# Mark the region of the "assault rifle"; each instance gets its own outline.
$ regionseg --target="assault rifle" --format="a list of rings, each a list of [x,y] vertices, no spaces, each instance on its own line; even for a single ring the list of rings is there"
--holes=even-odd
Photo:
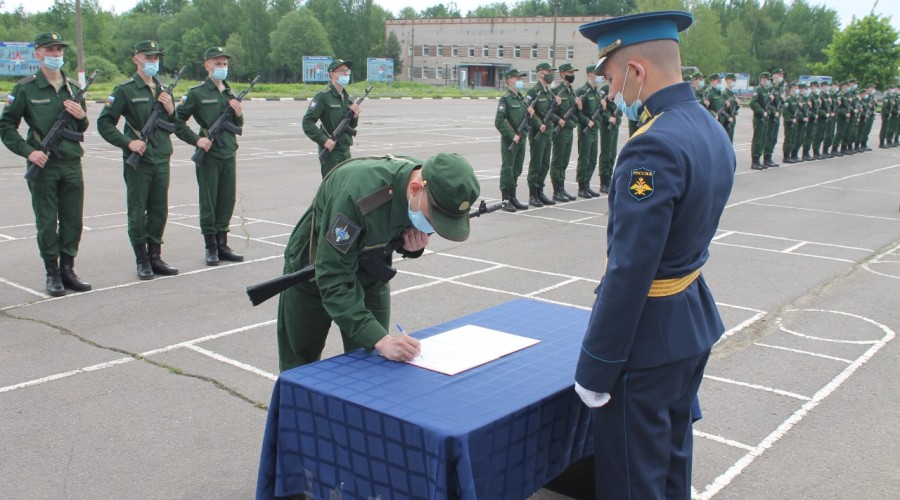
[[[62,159],[62,154],[59,150],[60,142],[64,139],[76,142],[84,142],[84,132],[76,132],[67,127],[72,117],[64,107],[58,113],[56,120],[47,134],[41,142],[41,151],[48,156],[52,154],[58,159]],[[96,69],[86,81],[85,86],[74,95],[72,100],[78,104],[99,73]],[[36,181],[42,168],[28,161],[28,167],[24,178],[31,182]]]
[[[315,278],[315,263],[306,266],[298,271],[280,276],[246,288],[246,292],[254,307],[258,305],[287,289],[297,284]],[[358,259],[359,266],[376,279],[385,283],[391,280],[398,271],[385,262],[396,250],[402,248],[404,241],[402,235],[392,239],[389,243],[360,253]],[[488,204],[483,199],[478,207],[471,209],[468,216],[472,218],[501,209],[506,205],[506,201]]]
[[[577,105],[573,102],[571,106],[561,118],[568,123],[571,117],[574,112],[578,111]],[[553,135],[558,135],[558,134],[562,127],[557,123],[553,129]]]
[[[595,128],[598,123],[597,120],[602,112],[606,108],[602,105],[602,101],[605,97],[605,92],[597,90],[597,92],[600,98],[597,108],[591,116],[589,120],[595,123]],[[587,135],[588,132],[593,129],[587,126],[586,125],[582,131],[582,135]]]
[[[242,135],[242,128],[233,123],[234,113],[234,109],[228,106],[208,129],[207,138],[213,143],[220,138],[223,132],[227,131],[237,135]],[[207,151],[198,146],[190,159],[199,167]],[[247,94],[251,91],[253,87],[261,78],[258,74],[250,83],[248,87],[241,92],[236,98],[237,101],[242,101]]]
[[[354,118],[354,114],[352,110],[348,109],[341,121],[334,130],[330,137],[335,143],[335,148],[340,138],[346,133],[354,137],[357,135],[357,130],[350,126],[350,122]],[[321,162],[325,162],[331,151],[323,147],[319,153],[319,159]],[[370,86],[365,89],[365,94],[356,100],[355,104],[359,105],[363,102],[374,86]]]
[[[528,106],[522,119],[519,123],[516,130],[516,135],[518,135],[520,139],[518,143],[512,142],[508,148],[508,151],[512,151],[522,144],[525,140],[523,133],[530,129],[529,124],[529,110],[533,109],[533,108],[538,99],[534,98]],[[526,100],[530,100],[532,96],[526,96]]]
[[[167,115],[164,105],[161,102],[157,101],[151,114],[146,122],[140,131],[140,140],[146,143],[150,143],[154,147],[158,147],[158,142],[155,135],[157,129],[161,129],[171,134],[176,130],[175,124],[167,121],[163,118]],[[164,88],[162,92],[169,94],[172,98],[172,93],[187,67],[182,67],[175,75],[174,81],[168,86]],[[136,170],[140,162],[142,155],[132,151],[125,163]]]
[[[550,99],[550,104],[548,109],[542,121],[542,125],[545,125],[545,130],[550,127],[550,125],[554,112],[557,108],[556,95],[551,92],[546,92],[546,93]],[[535,135],[535,139],[538,139],[545,132],[541,132],[539,128]]]

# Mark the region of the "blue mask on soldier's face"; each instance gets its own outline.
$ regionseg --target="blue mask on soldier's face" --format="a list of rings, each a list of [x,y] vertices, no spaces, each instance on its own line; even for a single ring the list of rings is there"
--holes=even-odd
[[[228,68],[217,67],[213,69],[212,77],[216,79],[221,81],[226,80],[228,73]]]
[[[45,56],[43,60],[43,65],[51,70],[58,70],[62,68],[64,64],[64,59],[62,55],[57,57],[53,56]]]
[[[515,89],[518,90],[522,90],[524,86],[524,82],[521,80],[517,80],[514,84]]]
[[[411,202],[408,202],[408,215],[411,222],[415,228],[424,233],[429,235],[436,232],[425,216],[420,210],[421,206],[421,195],[420,195],[417,206],[417,210],[413,211],[411,207]]]
[[[345,86],[349,84],[350,82],[350,75],[344,74],[338,76],[338,82],[341,86]]]
[[[642,105],[642,102],[639,96],[642,89],[643,84],[642,82],[638,94],[638,98],[630,105],[626,104],[623,94],[625,88],[625,84],[627,84],[628,71],[626,67],[626,75],[623,84],[622,90],[617,93],[614,98],[614,102],[619,109],[621,109],[628,120],[635,121],[639,121],[639,111]]]
[[[149,77],[152,77],[158,74],[159,68],[159,62],[157,61],[151,62],[147,61],[149,62],[145,62],[142,69],[144,74]]]

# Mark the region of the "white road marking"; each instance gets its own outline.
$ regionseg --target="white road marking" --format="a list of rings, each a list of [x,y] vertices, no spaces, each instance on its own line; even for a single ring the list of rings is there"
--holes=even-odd
[[[742,449],[746,451],[752,451],[754,447],[740,442],[725,438],[720,436],[707,433],[694,429],[692,434],[695,436],[704,438],[708,439],[737,448]]]
[[[221,362],[238,368],[270,380],[273,381],[277,380],[278,376],[271,373],[222,355],[202,348],[192,344],[184,347]]]
[[[4,278],[0,277],[0,283],[4,283],[21,290],[44,299],[50,298],[50,296],[41,292],[39,292],[33,289],[17,283],[11,281]]]
[[[739,386],[755,389],[805,401],[809,401],[811,398],[791,392],[765,386],[738,381],[731,379],[705,374],[703,378]]]
[[[808,351],[773,345],[757,342],[753,344],[757,346],[763,347],[806,355],[816,357],[843,362],[848,364],[852,363],[852,360],[822,354]]]
[[[875,219],[879,220],[900,221],[900,218],[896,217],[887,217],[867,215],[819,209],[806,208],[772,204],[754,203],[749,204],[767,207],[780,208],[801,211],[806,211],[845,216]]]

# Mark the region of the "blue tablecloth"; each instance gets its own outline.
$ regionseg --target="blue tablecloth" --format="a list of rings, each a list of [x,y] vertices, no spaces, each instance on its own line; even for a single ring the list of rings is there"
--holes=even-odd
[[[521,299],[420,331],[413,336],[422,338],[467,324],[472,324],[542,340],[539,344],[455,376],[447,376],[405,364],[388,361],[374,352],[356,351],[284,372],[275,384],[263,442],[257,488],[258,500],[304,493],[317,500],[334,498],[357,499],[522,499],[534,493],[573,462],[593,453],[588,411],[574,391],[574,371],[589,313],[578,309]]]

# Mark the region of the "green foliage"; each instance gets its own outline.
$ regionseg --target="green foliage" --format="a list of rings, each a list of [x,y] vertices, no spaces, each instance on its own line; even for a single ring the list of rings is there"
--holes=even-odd
[[[831,74],[835,79],[842,80],[854,77],[860,80],[860,86],[869,83],[874,83],[880,88],[897,81],[898,69],[900,65],[900,48],[897,44],[899,35],[892,27],[888,18],[873,14],[869,14],[861,19],[854,19],[844,31],[836,35],[833,41],[824,51],[828,57],[828,63],[814,66]]]
[[[125,77],[113,63],[99,56],[85,56],[84,67],[86,75],[90,75],[95,70],[101,70],[95,81],[96,83],[109,82],[113,82],[117,83],[124,81]]]
[[[683,33],[681,38],[682,66],[697,66],[704,74],[722,71],[727,55],[727,49],[718,12],[706,6],[700,5],[695,8],[694,13],[695,19],[693,25]]]
[[[271,32],[270,39],[271,48],[270,61],[285,81],[298,81],[302,72],[302,56],[313,56],[328,55],[333,52],[324,27],[308,8],[303,8],[297,11],[290,12],[280,20],[275,31]]]
[[[393,72],[394,76],[402,74],[403,62],[401,46],[395,32],[391,32],[388,37],[383,50],[383,57],[390,58],[394,60],[394,70]]]
[[[424,9],[420,13],[420,17],[424,19],[437,19],[460,18],[462,17],[461,13],[454,2],[449,2],[447,5],[440,3]]]

